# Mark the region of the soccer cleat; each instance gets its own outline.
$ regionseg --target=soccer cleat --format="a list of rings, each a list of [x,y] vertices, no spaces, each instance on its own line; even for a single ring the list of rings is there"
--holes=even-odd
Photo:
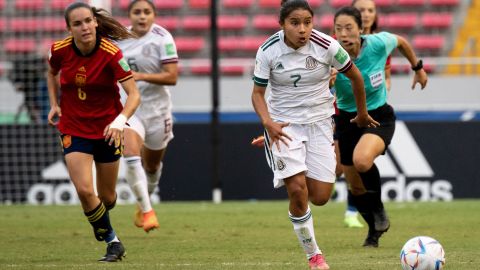
[[[309,259],[309,265],[310,269],[322,270],[326,270],[330,269],[329,265],[327,264],[325,259],[323,255],[321,254],[317,254],[315,255]]]
[[[138,228],[143,228],[143,222],[144,224],[143,217],[143,213],[140,207],[137,204],[137,206],[134,217],[134,222],[135,226],[140,227]]]
[[[153,209],[152,210],[148,212],[143,214],[143,227],[144,231],[148,233],[151,230],[159,228],[159,224],[155,213]]]
[[[264,143],[265,139],[264,136],[260,136],[258,137],[253,139],[251,143],[252,146],[260,147],[264,147]]]
[[[121,242],[112,242],[107,245],[107,247],[106,254],[98,261],[103,262],[114,262],[121,261],[123,257],[127,256],[126,255],[126,252],[124,247]]]
[[[346,215],[344,219],[344,224],[349,228],[363,228],[364,226],[359,220],[357,215]]]
[[[373,212],[375,230],[377,231],[384,232],[388,231],[388,230],[390,226],[390,222],[386,213],[384,209],[379,210],[381,211]]]

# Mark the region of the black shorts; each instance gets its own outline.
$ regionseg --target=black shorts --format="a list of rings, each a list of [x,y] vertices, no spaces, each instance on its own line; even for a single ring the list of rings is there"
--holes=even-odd
[[[88,139],[64,134],[60,135],[60,139],[64,155],[74,152],[79,152],[88,154],[93,155],[94,161],[102,163],[108,163],[113,162],[119,160],[122,154],[123,150],[123,144],[116,148],[114,144],[110,145],[103,139]]]
[[[368,133],[378,135],[384,141],[385,145],[384,154],[392,140],[395,128],[395,123],[396,117],[393,109],[390,105],[386,104],[374,110],[368,111],[369,115],[378,122],[380,123],[380,126],[375,128],[360,128],[354,123],[350,123],[350,120],[356,116],[356,112],[353,113],[340,110],[336,124],[336,134],[338,138],[341,162],[344,165],[354,165],[352,160],[355,147],[363,134]]]

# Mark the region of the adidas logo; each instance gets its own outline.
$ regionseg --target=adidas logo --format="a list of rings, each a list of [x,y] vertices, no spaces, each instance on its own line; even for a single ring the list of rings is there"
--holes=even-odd
[[[80,72],[86,72],[86,70],[84,66],[82,66],[77,70]]]
[[[283,63],[281,63],[277,64],[274,68],[274,70],[279,70],[284,69],[283,65],[281,64]]]

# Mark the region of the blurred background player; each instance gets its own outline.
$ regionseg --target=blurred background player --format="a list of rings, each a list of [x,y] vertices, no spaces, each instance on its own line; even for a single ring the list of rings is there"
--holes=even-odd
[[[268,162],[274,174],[274,188],[286,186],[289,199],[289,216],[296,234],[309,262],[310,269],[330,269],[316,242],[312,215],[309,205],[309,200],[315,205],[325,205],[330,198],[335,180],[335,154],[333,144],[333,125],[331,117],[334,112],[333,98],[329,90],[331,66],[344,73],[352,82],[359,113],[352,121],[362,126],[370,126],[378,124],[367,114],[362,80],[357,68],[352,63],[348,55],[334,39],[313,29],[313,11],[307,2],[303,0],[282,1],[279,20],[282,30],[271,36],[257,51],[254,75],[254,85],[252,95],[253,106],[265,129],[265,148]],[[270,82],[271,90],[267,102],[265,98],[266,88]]]
[[[125,255],[125,250],[110,223],[109,210],[115,206],[116,198],[115,191],[122,145],[122,130],[127,120],[134,112],[140,101],[140,95],[129,67],[120,49],[110,42],[110,40],[119,40],[132,37],[128,30],[101,9],[99,10],[82,2],[77,2],[68,6],[64,13],[67,29],[72,36],[53,44],[50,50],[49,62],[50,66],[47,75],[48,87],[51,109],[48,116],[49,124],[56,125],[61,134],[62,147],[70,179],[75,187],[84,212],[93,229],[96,239],[107,243],[107,253],[98,261],[107,262],[120,261]],[[122,107],[117,80],[121,84],[128,96],[124,107]],[[92,171],[93,162],[96,168],[96,185],[98,196],[95,192]]]
[[[413,80],[412,90],[418,82],[422,89],[426,86],[427,76],[423,68],[422,61],[418,60],[410,44],[402,37],[386,32],[368,35],[361,35],[362,29],[362,19],[359,10],[353,7],[344,7],[337,11],[334,17],[334,28],[337,39],[357,65],[363,77],[365,84],[368,112],[373,117],[380,122],[380,126],[376,127],[359,128],[350,121],[357,113],[352,92],[352,86],[347,78],[342,74],[338,74],[335,83],[337,104],[339,111],[336,129],[339,142],[340,156],[345,176],[350,188],[350,192],[355,205],[368,225],[369,231],[363,245],[367,247],[377,247],[380,236],[389,229],[390,223],[381,199],[381,185],[379,172],[374,162],[375,158],[384,153],[391,141],[395,127],[395,114],[393,108],[386,103],[387,93],[384,73],[386,60],[393,50],[398,47],[403,56],[409,61],[415,73]]]
[[[139,227],[143,228],[146,232],[159,227],[158,221],[150,201],[150,196],[158,186],[163,166],[162,162],[169,141],[173,138],[172,125],[172,106],[169,89],[165,85],[175,85],[178,77],[178,57],[176,47],[172,36],[166,29],[154,23],[156,17],[155,6],[150,0],[133,0],[128,7],[128,14],[131,24],[130,30],[139,37],[121,41],[118,44],[132,69],[133,76],[140,90],[142,101],[134,116],[129,121],[129,126],[124,131],[125,144],[124,155],[127,166],[126,178],[138,201],[134,224]]]

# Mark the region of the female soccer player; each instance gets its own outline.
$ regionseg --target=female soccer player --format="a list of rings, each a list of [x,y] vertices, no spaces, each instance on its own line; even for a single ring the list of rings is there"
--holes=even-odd
[[[286,186],[289,199],[289,216],[298,239],[306,254],[311,269],[330,269],[315,240],[313,221],[308,201],[316,205],[325,205],[329,200],[335,179],[335,155],[333,145],[333,125],[331,117],[334,112],[332,95],[329,90],[330,71],[332,66],[352,80],[353,90],[359,113],[350,120],[361,126],[375,126],[379,124],[366,113],[365,97],[361,75],[351,61],[348,55],[336,41],[327,35],[313,29],[313,11],[306,0],[289,0],[282,2],[279,19],[282,30],[270,37],[257,51],[252,96],[252,103],[265,129],[265,146],[268,162],[274,173],[274,187]],[[272,86],[268,101],[265,100],[265,93],[268,82]]]
[[[116,200],[115,186],[118,174],[119,160],[122,150],[122,130],[127,120],[134,112],[140,101],[140,96],[128,64],[123,57],[121,50],[110,41],[132,37],[129,32],[103,10],[94,8],[82,2],[75,2],[67,7],[64,14],[67,28],[71,36],[52,45],[49,57],[49,70],[47,74],[49,96],[51,109],[48,116],[49,123],[56,126],[60,132],[64,156],[71,180],[75,187],[84,212],[93,229],[96,240],[107,242],[107,252],[99,261],[106,262],[114,262],[122,259],[125,255],[125,250],[110,223],[109,210],[114,207]],[[123,108],[120,101],[118,81],[129,95]],[[98,195],[94,192],[92,169],[92,163],[95,163]]]
[[[154,4],[147,0],[133,0],[128,7],[128,15],[132,25],[130,29],[138,38],[123,40],[118,43],[133,71],[133,76],[136,81],[141,93],[142,101],[134,116],[129,121],[130,126],[124,130],[125,143],[124,156],[127,163],[127,170],[126,179],[136,196],[138,203],[134,224],[147,232],[159,226],[155,213],[151,205],[150,196],[158,185],[162,170],[162,162],[168,142],[173,138],[172,125],[172,118],[170,93],[166,85],[175,85],[177,81],[178,71],[177,63],[178,57],[175,44],[172,36],[166,29],[154,23],[156,13]]]
[[[401,53],[407,58],[415,72],[412,88],[419,82],[422,89],[427,85],[427,75],[422,68],[422,61],[418,60],[410,44],[402,37],[386,32],[368,35],[361,35],[362,19],[360,11],[353,7],[344,7],[336,12],[334,19],[334,26],[335,34],[339,42],[345,49],[358,67],[365,82],[368,112],[373,117],[380,122],[380,126],[375,128],[370,127],[360,128],[350,122],[350,118],[357,114],[350,81],[342,74],[338,74],[335,83],[339,113],[336,128],[339,144],[341,161],[354,203],[370,228],[363,246],[378,247],[378,241],[380,236],[389,229],[390,223],[381,200],[381,187],[379,171],[374,162],[375,158],[384,153],[391,141],[395,127],[395,114],[392,107],[386,103],[387,91],[385,80],[385,61],[394,49],[398,47]]]

